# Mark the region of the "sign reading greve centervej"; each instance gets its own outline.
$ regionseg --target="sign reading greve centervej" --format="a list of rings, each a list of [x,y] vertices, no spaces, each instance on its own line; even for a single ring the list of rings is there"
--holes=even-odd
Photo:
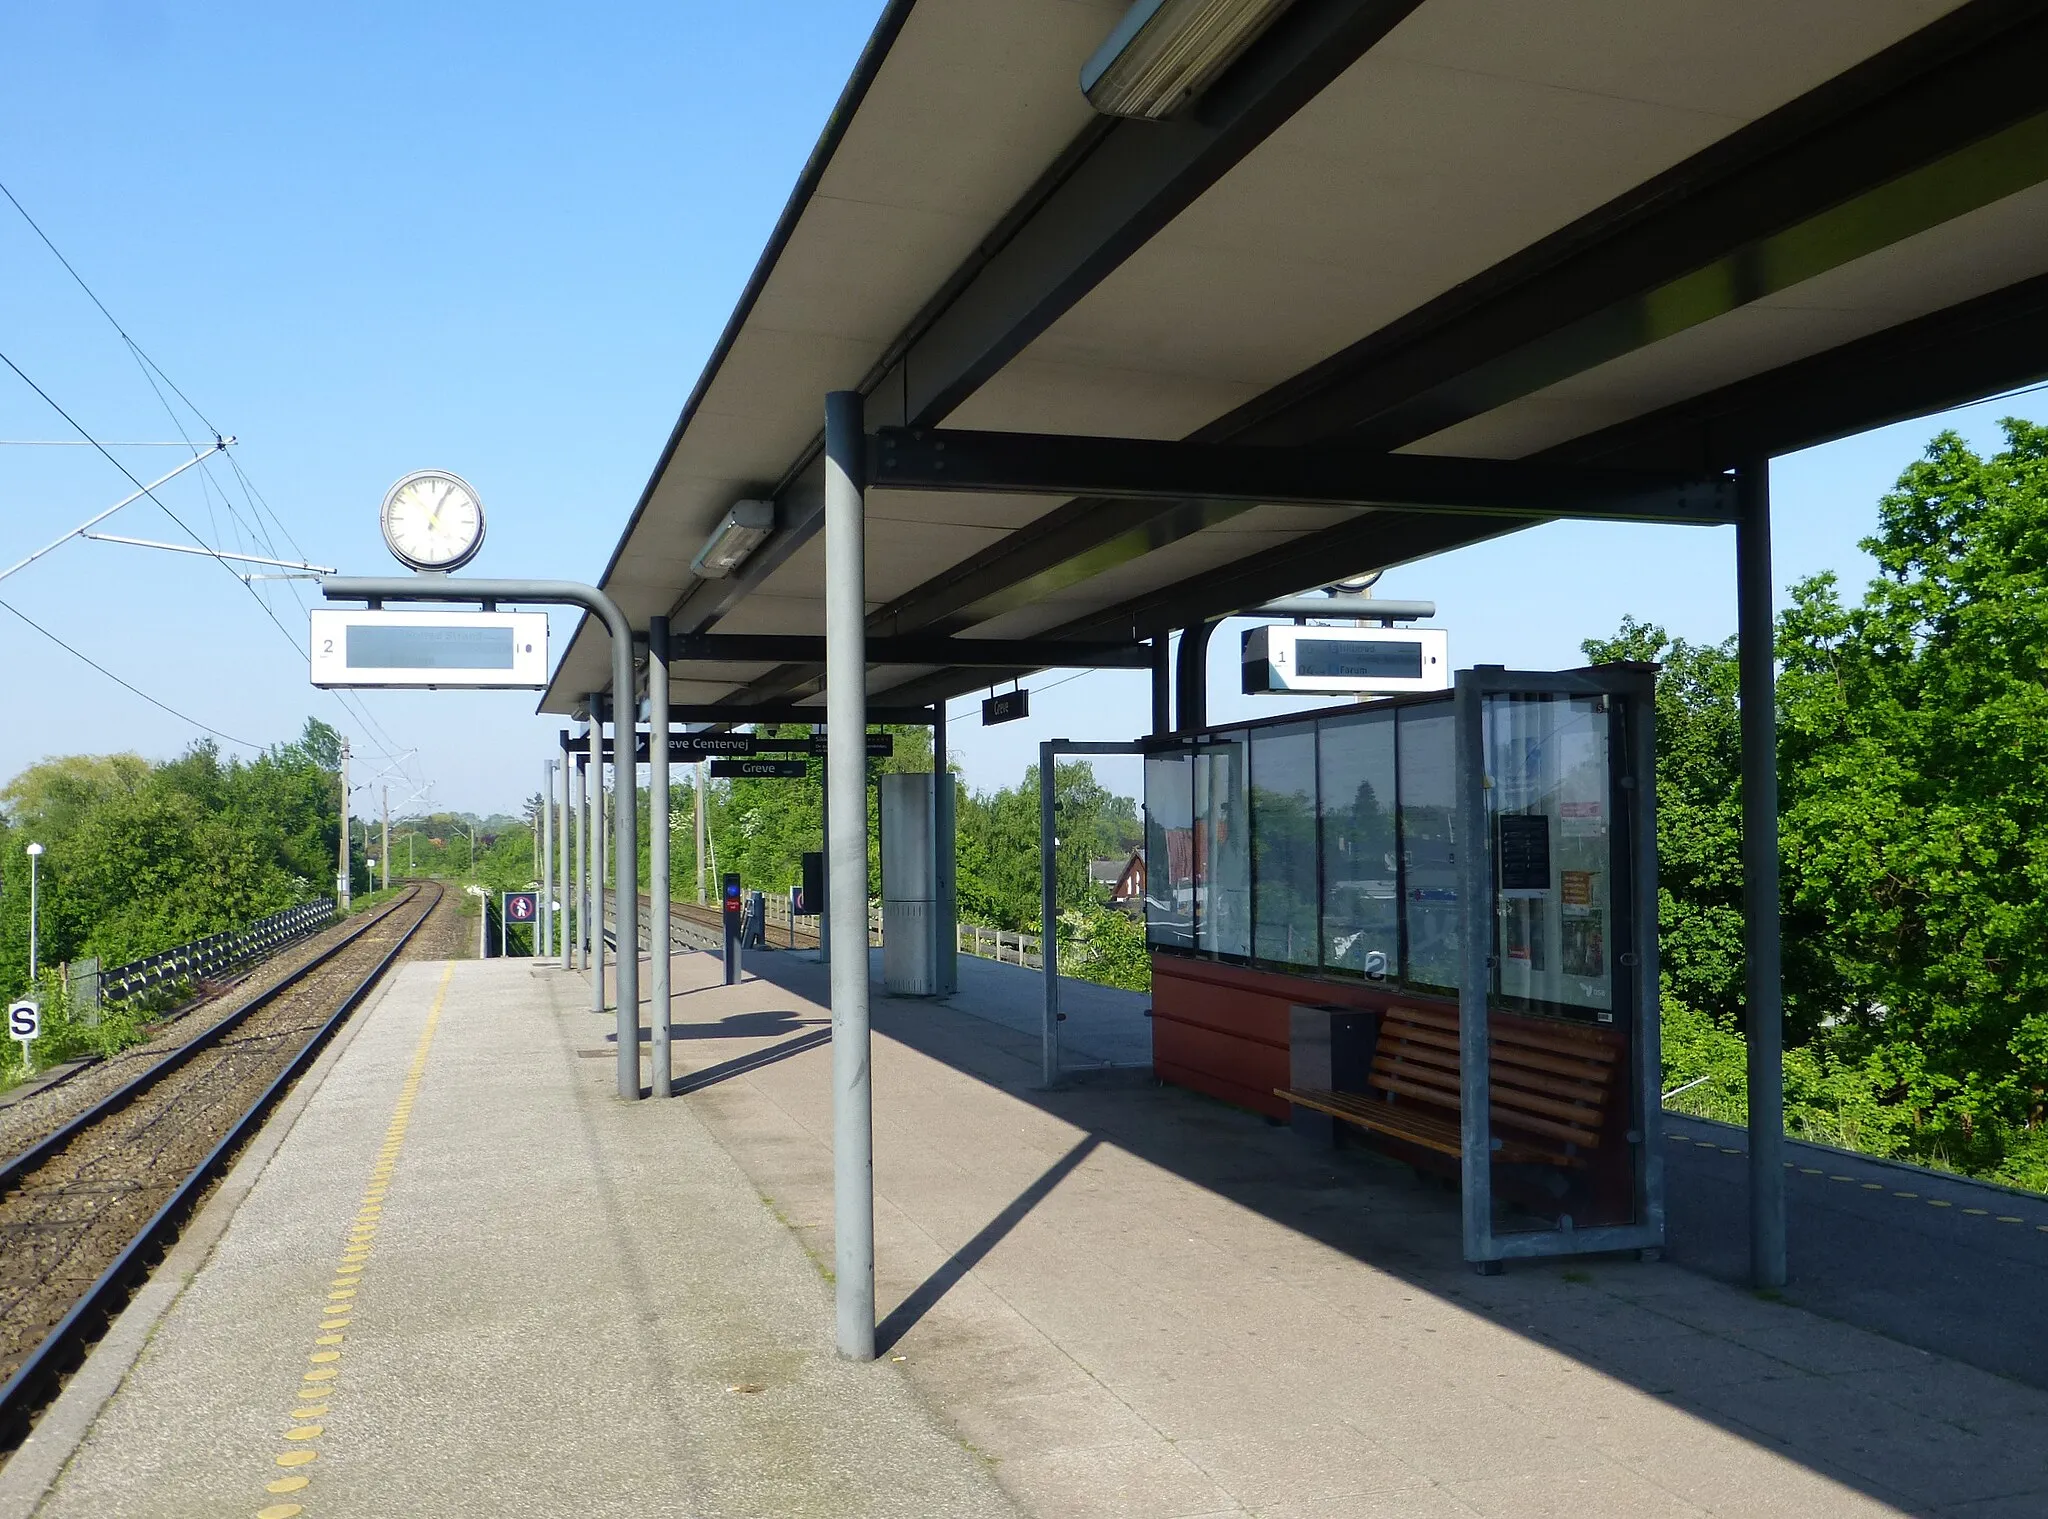
[[[668,752],[671,763],[693,763],[707,759],[769,755],[805,754],[822,758],[828,753],[825,736],[798,736],[786,738],[748,734],[670,734]],[[872,732],[865,734],[867,755],[873,759],[893,756],[894,734]],[[648,763],[651,748],[650,735],[643,731],[636,734],[635,763]],[[565,730],[560,733],[562,747],[573,753],[587,752],[587,744]],[[607,763],[615,760],[614,740],[605,738],[601,752]]]

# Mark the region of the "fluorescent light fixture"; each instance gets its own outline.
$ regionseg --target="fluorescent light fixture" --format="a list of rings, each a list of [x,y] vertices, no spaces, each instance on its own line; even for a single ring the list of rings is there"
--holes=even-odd
[[[1249,47],[1290,4],[1293,0],[1138,0],[1082,68],[1080,86],[1094,108],[1103,114],[1154,119],[1166,117],[1200,93]]]
[[[710,579],[724,578],[733,573],[769,535],[775,524],[775,504],[769,500],[741,500],[731,507],[693,561],[692,572],[699,577]]]

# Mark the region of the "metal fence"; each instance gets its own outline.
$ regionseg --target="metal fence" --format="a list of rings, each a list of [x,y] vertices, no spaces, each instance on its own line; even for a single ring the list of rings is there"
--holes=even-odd
[[[211,977],[236,969],[327,926],[335,917],[335,903],[324,898],[268,916],[239,931],[214,935],[98,973],[99,997],[110,1000],[124,999],[163,982]]]

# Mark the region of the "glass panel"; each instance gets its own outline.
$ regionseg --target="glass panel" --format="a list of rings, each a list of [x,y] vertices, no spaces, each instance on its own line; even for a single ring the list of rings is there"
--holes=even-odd
[[[1144,763],[1146,819],[1146,913],[1148,943],[1185,952],[1194,948],[1195,867],[1195,835],[1192,804],[1193,758],[1187,753],[1148,756]]]
[[[1246,746],[1242,733],[1203,744],[1194,760],[1195,867],[1197,874],[1197,944],[1203,951],[1239,956],[1250,956],[1250,864],[1248,848]]]
[[[1397,728],[1400,827],[1406,951],[1403,979],[1411,984],[1454,989],[1459,981],[1461,944],[1456,843],[1455,717],[1449,703],[1400,709]]]
[[[1378,978],[1399,976],[1399,877],[1395,815],[1395,717],[1389,712],[1324,720],[1320,732],[1320,771],[1324,965]]]
[[[1604,698],[1554,695],[1489,696],[1485,705],[1489,812],[1495,863],[1498,945],[1496,986],[1502,1005],[1520,1010],[1554,1012],[1613,1021],[1611,875],[1607,702]]]
[[[1318,910],[1316,729],[1313,723],[1252,731],[1251,743],[1251,815],[1254,858],[1254,955],[1260,960],[1308,967],[1318,965]]]

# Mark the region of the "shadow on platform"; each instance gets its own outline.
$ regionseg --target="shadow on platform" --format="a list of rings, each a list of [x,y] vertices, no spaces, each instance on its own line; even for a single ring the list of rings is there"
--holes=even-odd
[[[1974,1184],[1886,1166],[1882,1183],[1861,1179],[1879,1165],[1830,1152],[1823,1166],[1794,1163],[1791,1221],[1794,1278],[1780,1303],[1775,1295],[1702,1291],[1669,1267],[1614,1258],[1512,1264],[1504,1277],[1478,1278],[1462,1263],[1456,1194],[1361,1144],[1315,1149],[1285,1127],[1181,1088],[1084,1085],[1041,1090],[1039,1038],[1017,1025],[1041,978],[1019,967],[980,967],[1015,973],[1009,1008],[991,1016],[943,1003],[873,994],[874,1031],[1076,1126],[1085,1135],[886,1316],[879,1341],[894,1345],[1104,1142],[1302,1235],[1882,1501],[1925,1513],[2004,1494],[2048,1502],[2048,1362],[2048,1202],[2000,1192],[2002,1214],[1963,1200]],[[1740,1286],[1745,1238],[1738,1130],[1703,1139],[1687,1131],[1666,1136],[1673,1262]],[[823,1007],[828,970],[807,956],[750,957],[752,973]],[[829,1043],[828,1026],[689,1076],[691,1091]],[[677,1040],[785,1033],[821,1020],[755,1012],[708,1024],[674,1026]],[[1816,1324],[1789,1305],[1853,1328]],[[1973,1245],[1957,1228],[1991,1231]]]

